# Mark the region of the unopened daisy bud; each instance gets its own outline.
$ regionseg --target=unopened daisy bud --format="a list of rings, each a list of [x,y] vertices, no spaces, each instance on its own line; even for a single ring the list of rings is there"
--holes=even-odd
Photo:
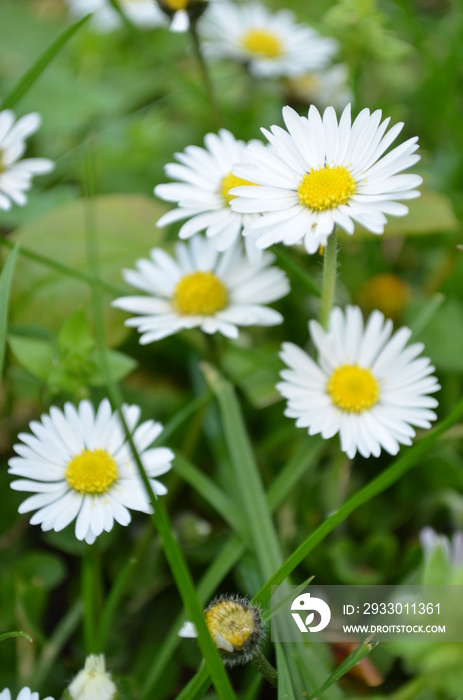
[[[68,687],[68,691],[69,695],[72,700],[114,700],[118,695],[118,690],[109,673],[106,671],[104,655],[91,655],[87,657],[84,667],[76,676]]]
[[[220,652],[225,664],[229,667],[249,663],[260,653],[259,646],[264,634],[263,624],[259,608],[253,605],[245,598],[224,596],[212,601],[204,612],[206,624],[216,646]],[[185,622],[178,635],[187,638],[197,637],[195,626],[190,622]]]

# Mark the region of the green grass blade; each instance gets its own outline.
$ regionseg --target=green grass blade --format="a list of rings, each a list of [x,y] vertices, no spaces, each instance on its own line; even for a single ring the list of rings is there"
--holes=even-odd
[[[377,642],[373,644],[366,640],[359,645],[337,668],[330,676],[321,687],[309,696],[308,700],[315,700],[321,696],[321,694],[338,681],[373,650],[377,646]]]
[[[34,641],[32,637],[26,633],[25,633],[21,631],[11,631],[13,632],[9,632],[1,634],[0,635],[0,642],[8,639],[15,638],[23,638],[32,643]]]
[[[208,690],[210,683],[209,675],[206,668],[203,664],[195,676],[190,681],[176,698],[176,700],[200,700]]]
[[[278,677],[279,680],[278,685],[278,700],[296,700],[293,689],[292,682],[286,658],[281,644],[277,643],[275,645],[277,663]]]
[[[203,362],[203,370],[209,385],[218,400],[225,437],[241,501],[242,513],[248,523],[256,556],[259,562],[262,575],[266,577],[270,575],[281,565],[282,559],[277,538],[269,510],[264,489],[241,413],[240,407],[233,387],[215,368]]]
[[[111,295],[122,296],[127,295],[127,290],[108,283],[100,279],[96,279],[79,270],[73,268],[62,264],[52,259],[29,250],[20,246],[19,251],[20,255],[44,266],[83,282],[92,287],[96,285]],[[6,239],[0,237],[0,245],[13,250],[16,246]]]
[[[272,511],[290,494],[304,475],[317,463],[317,459],[325,447],[326,443],[322,439],[317,436],[303,443],[300,448],[274,479],[268,491],[267,496],[268,503]]]
[[[351,514],[358,508],[390,487],[412,468],[417,465],[421,457],[426,454],[437,441],[439,437],[460,419],[463,414],[463,398],[444,421],[412,447],[407,450],[403,456],[393,462],[391,466],[351,497],[332,515],[327,518],[295,551],[267,582],[255,597],[255,602],[265,606],[271,597],[271,587],[279,585],[288,577],[307,555],[330,533]]]
[[[16,104],[27,92],[40,76],[54,58],[81,27],[87,22],[91,15],[90,13],[66,29],[58,37],[45,51],[36,61],[23,76],[17,84],[4,99],[2,103],[2,109],[12,109]]]
[[[2,377],[6,351],[6,344],[8,329],[8,308],[11,285],[12,280],[19,247],[15,246],[9,255],[2,270],[0,277],[0,377]]]

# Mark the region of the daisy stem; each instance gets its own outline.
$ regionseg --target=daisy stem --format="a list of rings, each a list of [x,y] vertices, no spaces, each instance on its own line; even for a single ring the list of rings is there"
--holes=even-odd
[[[194,51],[199,67],[207,95],[210,105],[214,124],[216,129],[219,129],[223,122],[221,112],[217,101],[209,71],[209,69],[203,53],[199,36],[197,30],[197,21],[191,21],[189,29],[192,40]]]
[[[81,585],[81,592],[83,611],[83,626],[85,649],[87,656],[92,653],[96,653],[100,652],[97,631],[97,609],[96,592],[98,588],[97,575],[98,560],[97,559],[95,545],[87,545],[86,543],[83,555],[82,562]]]
[[[335,294],[337,270],[337,241],[336,230],[335,228],[328,238],[327,244],[324,253],[323,279],[322,284],[321,304],[319,320],[323,328],[327,329],[331,310],[333,306]]]
[[[260,650],[258,650],[257,654],[253,657],[252,662],[255,667],[264,678],[274,687],[278,687],[278,675],[276,670],[268,661]]]

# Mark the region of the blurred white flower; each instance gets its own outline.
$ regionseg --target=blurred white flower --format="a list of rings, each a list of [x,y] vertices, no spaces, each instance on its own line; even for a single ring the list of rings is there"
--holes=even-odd
[[[15,114],[10,110],[0,111],[0,209],[9,210],[12,202],[21,206],[27,202],[26,192],[31,188],[33,176],[47,173],[54,169],[54,165],[51,160],[40,158],[21,159],[26,149],[26,139],[40,128],[41,120],[40,115],[36,113],[31,113],[21,118],[15,122]]]
[[[346,64],[338,64],[322,71],[312,72],[308,73],[288,79],[287,84],[291,94],[299,100],[308,104],[314,104],[321,108],[324,108],[331,105],[337,109],[342,109],[349,103],[353,101],[353,92],[349,84],[349,73]]]
[[[104,654],[98,655],[91,655],[86,659],[84,667],[77,675],[69,685],[68,690],[72,700],[113,700],[117,692],[117,687],[111,678],[111,675],[106,671]]]
[[[111,305],[138,315],[124,322],[129,326],[135,326],[141,334],[140,343],[145,344],[159,340],[185,329],[198,328],[208,334],[220,333],[229,338],[238,338],[238,326],[276,326],[283,321],[281,314],[265,305],[284,297],[290,289],[286,274],[278,268],[270,267],[275,257],[267,253],[256,266],[249,263],[238,244],[219,254],[211,241],[198,235],[191,239],[188,244],[178,243],[176,247],[176,260],[161,249],[152,249],[150,260],[142,259],[137,261],[137,270],[124,270],[125,281],[147,293],[143,296],[129,296],[116,299]]]
[[[251,73],[260,78],[293,76],[326,67],[337,50],[337,43],[334,39],[322,37],[314,30],[307,26],[297,23],[294,14],[288,10],[281,10],[273,13],[264,6],[257,2],[234,3],[223,0],[212,5],[200,27],[205,49],[210,55],[235,59],[246,63]]]
[[[39,692],[32,692],[28,687],[24,687],[19,693],[16,697],[16,700],[39,700]],[[11,693],[9,689],[4,689],[0,694],[0,700],[11,700]],[[42,700],[54,700],[49,696]]]
[[[91,22],[94,29],[101,32],[105,32],[110,31],[120,26],[122,21],[120,16],[108,0],[66,0],[69,6],[71,14],[78,18],[82,17],[90,13],[94,13]],[[166,17],[154,0],[119,0],[120,8],[132,23],[141,28],[149,29],[161,26],[168,26],[168,21]]]

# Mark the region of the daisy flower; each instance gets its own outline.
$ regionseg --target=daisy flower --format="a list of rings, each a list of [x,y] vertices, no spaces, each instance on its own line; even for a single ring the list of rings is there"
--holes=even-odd
[[[353,234],[355,221],[376,234],[383,233],[387,215],[402,216],[408,213],[408,208],[398,201],[418,197],[420,193],[413,189],[422,183],[422,177],[410,174],[398,174],[419,161],[417,137],[411,138],[385,155],[386,151],[402,130],[403,123],[399,123],[386,132],[390,119],[382,121],[381,109],[372,113],[367,109],[363,109],[351,125],[350,104],[344,110],[338,124],[334,108],[328,107],[322,117],[315,107],[311,105],[307,117],[300,116],[288,106],[283,108],[283,117],[288,131],[278,126],[272,126],[270,131],[262,129],[270,144],[266,149],[249,146],[244,154],[245,162],[232,170],[236,175],[258,185],[253,187],[237,187],[230,192],[237,197],[231,201],[232,210],[243,214],[262,213],[261,217],[245,225],[244,235],[258,236],[256,246],[266,248],[279,241],[289,246],[303,241],[308,253],[312,254],[327,243],[327,238],[337,224],[349,234]]]
[[[200,28],[206,51],[211,55],[230,58],[247,63],[250,72],[258,78],[293,76],[326,67],[337,50],[337,43],[334,39],[321,37],[316,31],[304,25],[297,24],[294,14],[288,10],[283,10],[273,13],[257,2],[249,2],[238,4],[225,1],[212,5]]]
[[[28,687],[24,687],[19,693],[16,698],[16,700],[39,700],[39,692],[32,692]],[[0,694],[0,700],[11,700],[11,693],[9,689],[4,689]],[[46,699],[45,697],[44,700],[54,700],[49,695]]]
[[[77,17],[82,17],[91,12],[94,13],[91,21],[93,26],[97,31],[104,32],[110,31],[121,26],[121,18],[117,12],[108,0],[67,0],[71,13]],[[167,22],[164,14],[154,0],[119,0],[121,10],[132,23],[141,28],[149,29],[161,26],[166,26]]]
[[[425,527],[420,531],[419,536],[420,543],[422,547],[425,558],[429,560],[433,556],[435,551],[440,549],[443,553],[449,565],[453,568],[463,567],[463,532],[459,531],[455,532],[451,539],[444,535],[439,535],[432,527]]]
[[[38,130],[41,122],[40,116],[36,113],[31,113],[21,118],[15,123],[15,114],[10,110],[0,111],[0,209],[9,210],[12,202],[22,206],[28,201],[25,194],[31,187],[33,176],[48,173],[54,168],[53,162],[47,159],[41,158],[21,159],[26,149],[25,139]]]
[[[190,26],[190,13],[199,17],[207,6],[207,0],[158,0],[160,6],[171,19],[170,30],[174,32],[184,32],[188,30]]]
[[[217,252],[214,245],[208,240],[196,235],[188,244],[178,243],[176,247],[176,260],[161,249],[156,248],[151,251],[151,260],[143,259],[137,261],[137,270],[124,270],[124,277],[127,282],[146,293],[142,296],[122,297],[112,302],[113,306],[138,315],[124,322],[129,326],[135,326],[141,334],[140,343],[145,344],[156,341],[185,329],[198,328],[209,334],[220,333],[229,338],[238,338],[238,327],[251,325],[270,326],[283,322],[281,314],[265,305],[281,298],[289,292],[289,284],[285,273],[278,268],[270,266],[274,259],[272,255],[265,254],[258,265],[250,265],[238,244],[223,253]]]
[[[410,445],[415,434],[413,427],[429,428],[436,415],[432,409],[438,405],[436,399],[428,396],[441,388],[432,374],[434,368],[427,357],[418,357],[424,348],[421,342],[406,346],[412,332],[404,326],[392,334],[393,324],[378,311],[372,312],[365,326],[359,307],[348,306],[345,312],[338,308],[332,309],[327,332],[315,320],[309,323],[310,336],[318,352],[318,362],[314,362],[307,353],[291,343],[283,343],[281,357],[288,368],[281,373],[282,381],[276,387],[287,400],[286,416],[296,419],[296,426],[307,428],[309,435],[320,434],[325,440],[340,433],[341,449],[352,459],[358,451],[364,457],[379,456],[382,448],[394,456],[398,452],[400,444]]]
[[[170,163],[165,166],[166,175],[178,182],[157,185],[154,190],[155,195],[166,201],[177,203],[177,208],[167,213],[157,222],[157,226],[161,227],[183,219],[189,220],[180,227],[179,235],[180,239],[186,239],[200,231],[205,231],[207,237],[213,239],[215,247],[221,251],[228,249],[240,236],[244,224],[255,217],[240,214],[232,210],[230,205],[234,197],[229,191],[236,186],[253,184],[232,174],[232,170],[240,161],[246,145],[243,141],[236,139],[228,130],[222,129],[217,134],[209,133],[204,138],[205,148],[189,145],[184,152],[174,154],[179,163]],[[256,147],[265,148],[262,143],[256,141]],[[248,246],[248,255],[253,256]]]
[[[11,483],[11,489],[34,493],[19,506],[19,514],[37,510],[30,520],[31,524],[41,524],[42,530],[60,531],[75,519],[75,537],[91,545],[101,533],[112,529],[115,520],[122,525],[128,525],[131,519],[129,509],[150,513],[151,507],[117,412],[113,413],[108,399],[103,399],[96,412],[88,400],[81,401],[78,407],[66,402],[63,410],[52,406],[49,415],[42,415],[41,421],[30,422],[31,433],[22,433],[18,436],[22,443],[13,446],[17,456],[9,460],[9,473],[23,478]],[[163,430],[161,424],[149,419],[137,427],[141,411],[138,406],[123,406],[123,412],[153,489],[157,495],[164,495],[168,490],[155,478],[171,469],[173,454],[168,448],[148,448]]]
[[[77,675],[69,685],[68,690],[70,697],[74,700],[113,700],[118,692],[117,687],[111,678],[111,675],[106,671],[104,654],[98,655],[91,655],[87,657],[84,668]]]

